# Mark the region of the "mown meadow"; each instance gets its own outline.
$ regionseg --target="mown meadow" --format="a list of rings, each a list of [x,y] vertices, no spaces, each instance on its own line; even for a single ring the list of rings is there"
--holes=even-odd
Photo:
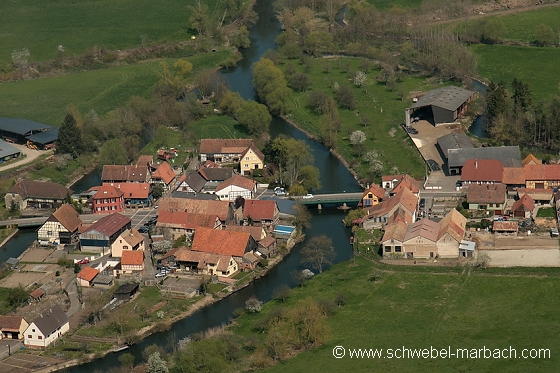
[[[329,270],[305,283],[305,287],[293,289],[285,303],[276,300],[267,303],[259,314],[247,314],[236,320],[233,330],[237,335],[252,338],[261,338],[255,327],[281,307],[292,306],[302,299],[310,297],[317,301],[334,298],[342,292],[347,296],[343,306],[337,307],[327,320],[330,327],[329,339],[322,347],[309,350],[267,369],[268,372],[376,372],[551,372],[560,370],[558,330],[560,322],[556,315],[560,299],[553,296],[560,274],[557,270],[533,270],[526,272],[522,269],[491,271],[469,267],[390,267],[358,257],[353,260],[333,266]],[[405,359],[350,359],[347,350],[354,348],[396,349],[404,347],[409,348],[477,348],[502,349],[512,347],[517,349],[518,359],[427,358]],[[519,356],[524,348],[548,348],[551,352],[551,359],[523,359]],[[347,355],[340,359],[333,358],[333,351],[335,346],[345,346]]]

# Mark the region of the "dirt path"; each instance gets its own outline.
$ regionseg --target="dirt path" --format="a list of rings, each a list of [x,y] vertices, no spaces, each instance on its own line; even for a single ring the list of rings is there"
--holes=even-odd
[[[556,3],[540,4],[536,4],[525,6],[516,7],[508,9],[501,10],[491,11],[480,13],[475,13],[471,15],[465,15],[460,17],[441,20],[423,20],[423,22],[436,25],[439,24],[443,24],[460,21],[472,20],[484,18],[490,16],[498,16],[529,11],[543,8],[560,6],[560,2],[554,2]]]
[[[0,171],[3,171],[15,168],[32,162],[40,156],[44,154],[52,154],[53,152],[52,150],[46,151],[36,150],[30,149],[23,145],[15,144],[10,144],[18,149],[27,156],[19,159],[14,162],[10,162],[4,165],[0,166]]]

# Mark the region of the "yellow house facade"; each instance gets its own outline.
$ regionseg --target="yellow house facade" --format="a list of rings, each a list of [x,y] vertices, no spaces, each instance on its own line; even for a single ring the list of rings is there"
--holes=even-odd
[[[242,175],[248,175],[254,170],[259,169],[263,169],[264,165],[264,156],[262,152],[252,143],[251,146],[246,149],[242,154],[240,160],[240,167]]]

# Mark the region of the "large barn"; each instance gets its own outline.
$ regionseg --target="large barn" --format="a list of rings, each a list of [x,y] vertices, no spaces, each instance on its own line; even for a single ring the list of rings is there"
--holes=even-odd
[[[29,141],[42,148],[47,145],[55,142],[58,138],[58,128],[50,125],[36,122],[30,120],[14,118],[0,118],[0,136],[10,142],[15,142],[21,144],[25,144]]]
[[[468,105],[475,97],[475,92],[458,87],[453,86],[449,86],[432,90],[420,97],[416,103],[411,107],[406,109],[406,123],[409,127],[411,115],[420,119],[426,120],[436,126],[443,124],[452,123],[464,116]]]

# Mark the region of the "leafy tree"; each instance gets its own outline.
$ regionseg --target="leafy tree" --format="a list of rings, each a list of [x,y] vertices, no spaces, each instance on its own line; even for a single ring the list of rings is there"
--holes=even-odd
[[[250,100],[242,104],[235,114],[238,121],[247,128],[250,133],[256,137],[268,132],[272,118],[266,106]]]
[[[227,91],[223,96],[219,103],[219,106],[223,114],[230,115],[234,116],[241,106],[243,105],[244,101],[238,92]]]
[[[161,184],[156,184],[153,186],[152,193],[153,198],[158,199],[163,195],[164,191],[163,186],[162,188]]]
[[[226,356],[227,346],[223,340],[216,338],[210,338],[197,341],[192,341],[186,345],[186,348],[177,355],[175,365],[171,371],[179,373],[198,373],[202,372],[209,373],[219,373],[229,371],[229,364]]]
[[[257,313],[261,311],[263,303],[256,298],[255,297],[251,297],[246,301],[245,305],[245,309],[246,309],[248,313]]]
[[[495,18],[489,18],[484,24],[482,30],[481,41],[487,43],[496,43],[500,41],[505,33],[506,33],[506,29],[504,24],[502,20]]]
[[[515,108],[523,111],[527,111],[530,107],[532,105],[532,101],[531,92],[527,83],[524,83],[516,78],[512,81],[513,96],[514,104]]]
[[[323,110],[326,108],[325,104],[330,96],[325,93],[322,91],[313,91],[308,94],[307,98],[308,104],[313,110],[315,112],[319,114],[324,114]]]
[[[307,190],[300,184],[295,184],[291,186],[290,185],[289,191],[288,189],[290,195],[295,196],[301,196],[307,194]]]
[[[302,92],[308,90],[311,86],[311,81],[308,75],[300,73],[295,73],[297,74],[290,75],[287,80],[288,81],[288,85],[295,90]]]
[[[355,151],[358,156],[362,154],[363,148],[363,144],[366,140],[367,138],[364,132],[360,130],[358,130],[351,133],[350,138],[350,142],[355,150]]]
[[[165,360],[161,358],[160,352],[156,351],[150,355],[148,359],[146,372],[149,373],[168,373],[169,369],[167,368],[167,364]]]
[[[232,45],[238,48],[249,48],[250,45],[249,32],[246,26],[244,25],[243,24],[233,36],[231,42]]]
[[[77,158],[83,151],[84,148],[81,131],[77,124],[76,120],[72,114],[67,114],[60,128],[57,142],[56,151],[59,154],[70,154],[73,158]]]
[[[281,70],[276,66],[274,64],[272,60],[266,58],[262,58],[254,64],[253,71],[253,85],[259,97],[269,108],[274,115],[280,115],[284,113],[286,109],[286,104],[289,98],[289,93],[286,80]]]
[[[364,85],[367,79],[367,75],[365,72],[361,71],[357,71],[353,79],[353,82],[356,86],[361,87]]]
[[[292,224],[301,230],[304,228],[308,228],[311,226],[310,222],[311,218],[311,214],[307,208],[303,205],[296,205],[296,213],[292,222]]]
[[[10,306],[18,306],[23,303],[29,299],[29,294],[23,287],[19,286],[18,287],[10,288],[7,295],[7,300]]]
[[[301,167],[300,172],[301,185],[308,191],[312,191],[319,190],[321,186],[319,178],[319,169],[311,165],[308,165]]]
[[[335,94],[336,100],[342,108],[350,110],[354,110],[356,106],[356,100],[354,92],[350,87],[346,85],[341,85]]]
[[[344,225],[347,227],[351,227],[352,223],[355,219],[359,219],[365,216],[367,213],[365,210],[361,209],[353,209],[348,212],[343,221],[344,221]]]
[[[319,31],[310,33],[305,39],[304,44],[304,51],[315,56],[318,56],[325,53],[331,53],[334,49],[334,45],[332,36],[326,32]]]
[[[325,235],[321,235],[310,239],[306,246],[301,251],[303,263],[308,265],[322,273],[324,266],[332,263],[336,255],[331,239]]]
[[[194,66],[190,62],[182,59],[178,59],[171,68],[167,62],[160,62],[161,70],[158,74],[161,87],[163,88],[176,99],[184,97],[187,92],[187,86],[188,84],[187,77],[191,72]]]
[[[550,45],[554,44],[555,36],[554,32],[550,26],[542,24],[536,26],[535,30],[536,44],[540,46],[543,46]]]
[[[291,186],[301,182],[300,171],[303,166],[310,165],[313,161],[313,157],[310,152],[308,147],[303,140],[297,140],[283,136],[280,136],[272,141],[270,148],[271,159],[278,165],[281,179],[281,184],[287,183],[286,184]]]
[[[498,115],[504,115],[508,113],[509,107],[509,97],[507,91],[503,82],[497,83],[491,81],[487,88],[486,103],[486,111],[490,118],[492,118]]]
[[[134,356],[130,353],[124,353],[120,355],[118,359],[122,366],[131,370],[133,370],[132,369],[134,365]]]
[[[100,150],[100,160],[101,164],[108,165],[124,165],[128,164],[128,159],[126,149],[123,142],[120,138],[115,138],[104,143]]]
[[[285,302],[286,300],[290,295],[291,290],[289,286],[285,284],[278,286],[274,292],[274,299],[278,300],[282,302]]]
[[[212,22],[207,5],[203,4],[198,0],[196,6],[189,5],[188,7],[190,10],[191,15],[189,18],[189,22],[192,28],[197,30],[198,33],[202,35],[208,35],[212,27]]]
[[[198,91],[199,95],[204,99],[208,99],[212,95],[217,84],[219,78],[217,74],[214,69],[207,68],[201,70],[196,74],[194,78],[194,82]]]

